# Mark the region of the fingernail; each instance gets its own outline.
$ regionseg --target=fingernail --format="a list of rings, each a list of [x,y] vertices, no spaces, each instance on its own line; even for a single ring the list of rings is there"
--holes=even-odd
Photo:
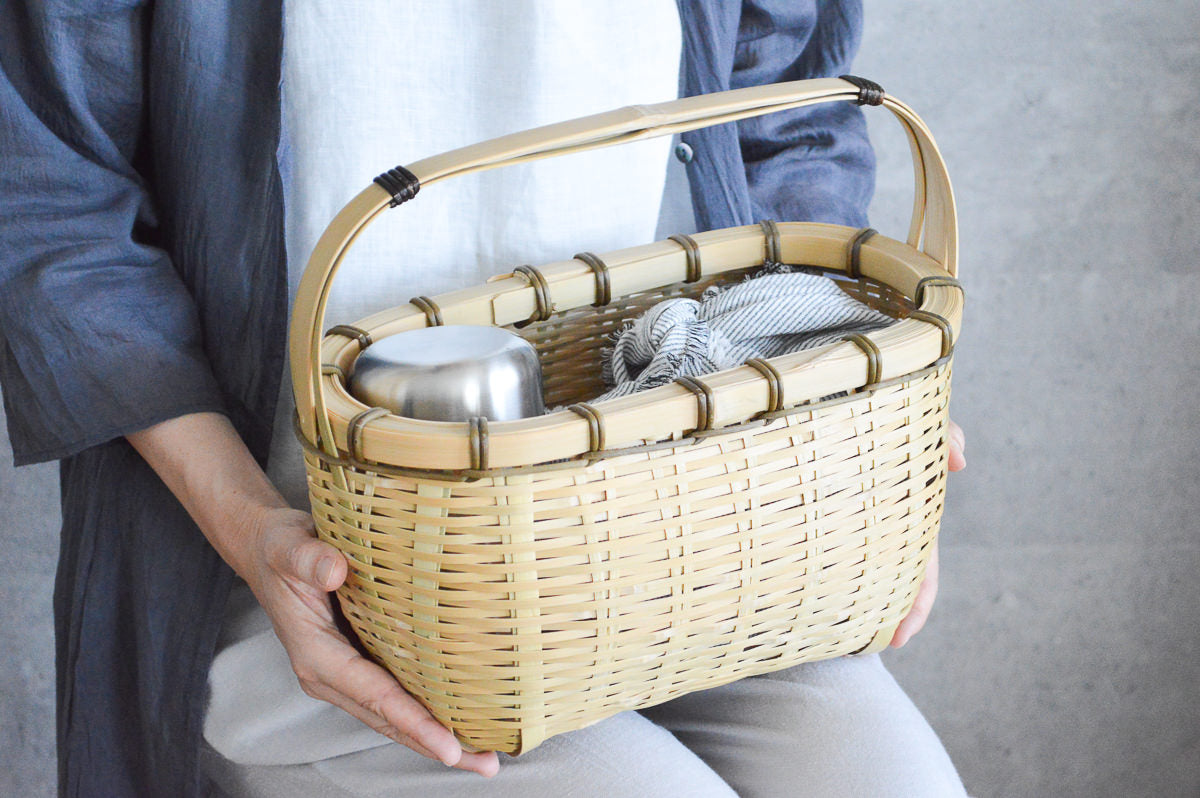
[[[320,586],[327,584],[332,572],[334,564],[329,558],[324,558],[319,563],[317,567],[317,579]]]

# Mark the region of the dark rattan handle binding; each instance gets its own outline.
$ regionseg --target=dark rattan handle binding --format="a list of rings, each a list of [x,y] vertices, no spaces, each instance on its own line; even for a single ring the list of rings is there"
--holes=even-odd
[[[376,177],[373,182],[381,186],[392,196],[391,207],[395,207],[415,197],[420,188],[420,181],[415,175],[403,166],[396,167]]]
[[[841,75],[840,78],[858,87],[860,91],[857,101],[857,105],[866,105],[877,106],[882,104],[886,92],[879,84],[867,79],[852,75]]]

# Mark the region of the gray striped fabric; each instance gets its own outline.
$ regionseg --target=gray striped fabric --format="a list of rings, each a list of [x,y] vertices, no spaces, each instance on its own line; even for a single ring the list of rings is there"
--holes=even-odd
[[[766,358],[832,343],[851,333],[869,332],[890,325],[894,319],[875,311],[846,294],[831,278],[795,267],[769,264],[755,276],[731,287],[706,289],[698,301],[684,298],[665,300],[630,322],[616,335],[615,345],[604,363],[604,381],[613,388],[597,399],[616,398],[669,383],[679,376],[697,376],[741,365],[749,358]]]

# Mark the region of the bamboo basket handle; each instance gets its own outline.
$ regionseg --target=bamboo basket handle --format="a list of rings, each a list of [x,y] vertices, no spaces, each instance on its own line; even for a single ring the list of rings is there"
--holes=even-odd
[[[898,118],[907,134],[912,152],[916,187],[908,243],[921,249],[954,276],[957,270],[957,227],[953,196],[945,164],[926,126],[911,109],[869,81],[849,76],[772,84],[685,98],[659,104],[631,106],[495,138],[427,158],[383,174],[351,200],[328,225],[310,257],[298,288],[289,333],[290,364],[300,427],[305,439],[337,457],[321,387],[321,340],[331,282],[348,249],[366,226],[380,213],[413,197],[420,188],[449,178],[498,167],[693,130],[798,107],[838,101],[884,106]]]

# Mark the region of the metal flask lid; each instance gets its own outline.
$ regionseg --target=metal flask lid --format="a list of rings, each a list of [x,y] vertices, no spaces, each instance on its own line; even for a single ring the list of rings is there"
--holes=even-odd
[[[434,421],[462,421],[481,416],[496,422],[543,415],[542,371],[535,347],[514,333],[493,326],[448,325],[401,332],[370,344],[357,358],[349,387],[352,395],[369,406],[383,407],[401,416]]]

